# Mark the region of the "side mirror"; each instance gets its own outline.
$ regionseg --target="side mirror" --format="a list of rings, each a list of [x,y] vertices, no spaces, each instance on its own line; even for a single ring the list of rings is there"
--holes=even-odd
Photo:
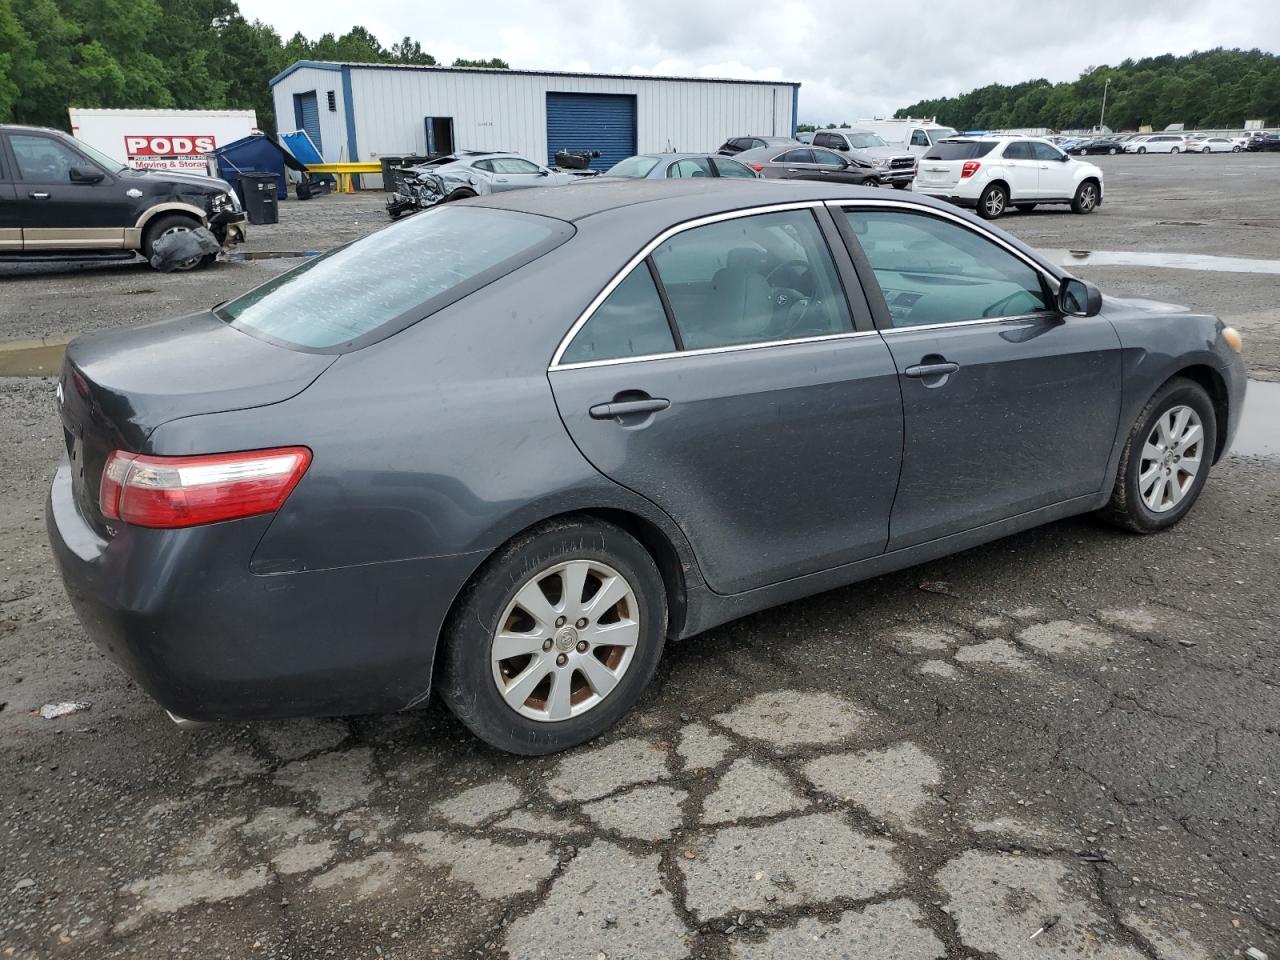
[[[845,143],[841,143],[837,145],[837,149],[841,151],[847,152],[849,150],[849,146]]]
[[[1071,158],[1069,154],[1063,153],[1060,157],[1061,162],[1068,162]]]
[[[546,169],[539,169],[539,176],[545,177],[548,176],[550,172]]]
[[[1063,315],[1081,317],[1093,317],[1101,312],[1103,302],[1101,292],[1093,285],[1073,277],[1068,277],[1061,282],[1058,295],[1058,309]]]
[[[85,183],[91,184],[100,182],[106,177],[98,168],[86,165],[78,165],[70,168],[69,173],[69,177],[72,182]]]

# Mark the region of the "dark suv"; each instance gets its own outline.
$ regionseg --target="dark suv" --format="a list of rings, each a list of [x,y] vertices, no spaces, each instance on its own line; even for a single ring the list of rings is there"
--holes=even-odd
[[[764,136],[744,136],[731,138],[719,147],[716,153],[726,156],[732,156],[746,150],[772,146],[799,144],[797,140],[790,137]]]
[[[11,259],[58,259],[92,257],[127,257],[131,251],[150,259],[152,245],[161,236],[206,226],[224,247],[245,240],[244,213],[232,187],[221,179],[166,170],[140,170],[125,166],[62,131],[24,126],[0,126],[0,257]],[[192,269],[211,263],[217,254],[209,254],[182,263],[177,269]]]

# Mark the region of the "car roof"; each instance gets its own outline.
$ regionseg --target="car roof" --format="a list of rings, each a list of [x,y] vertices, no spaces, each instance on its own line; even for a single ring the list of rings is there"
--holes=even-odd
[[[833,152],[829,149],[819,145],[800,143],[786,143],[748,149],[736,154],[732,158],[744,163],[755,160],[772,160],[776,155],[794,150],[818,150],[828,153]]]
[[[30,125],[12,124],[0,124],[0,132],[8,133],[17,132],[37,132],[49,134],[57,134],[64,137],[72,136],[65,131],[47,127]]]
[[[725,157],[720,157],[713,151],[704,151],[702,152],[650,152],[632,155],[659,160],[674,160],[690,158],[708,158],[715,157],[718,159],[732,159]]]

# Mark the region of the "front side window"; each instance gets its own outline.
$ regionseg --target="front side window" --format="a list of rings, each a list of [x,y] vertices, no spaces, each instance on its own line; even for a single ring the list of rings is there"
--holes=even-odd
[[[837,147],[839,142],[834,135],[823,133],[817,133],[813,139],[813,144],[817,146],[830,147]]]
[[[743,164],[737,161],[723,158],[716,158],[713,162],[720,177],[735,178],[756,178],[756,173]]]
[[[808,209],[738,217],[683,231],[661,244],[651,255],[685,347],[693,349],[768,342],[851,331],[851,316],[832,259],[814,216]]]
[[[920,130],[915,130],[913,133],[910,141],[912,146],[930,146],[929,140],[924,131]]]
[[[668,168],[667,175],[670,178],[709,177],[714,175],[706,158],[684,158],[674,163]]]
[[[312,259],[216,309],[214,314],[234,327],[288,347],[327,351],[343,350],[398,331],[546,253],[573,235],[573,228],[560,220],[508,211],[448,204],[435,208]]]
[[[84,163],[80,155],[62,143],[50,137],[34,135],[11,134],[10,142],[21,178],[28,181],[44,183],[70,182],[72,168]]]
[[[559,360],[565,364],[667,353],[676,349],[667,317],[647,264],[638,264],[600,305],[576,335]]]
[[[539,173],[541,168],[533,162],[521,158],[507,157],[505,158],[495,158],[492,162],[494,171],[498,173],[507,174],[530,175]]]
[[[828,150],[818,149],[812,150],[813,162],[819,165],[841,167],[846,166],[846,161],[836,153]]]
[[[893,211],[850,208],[844,212],[876,276],[895,328],[1018,316],[1049,310],[1049,301],[1039,273],[1026,262],[969,229],[930,215]]]

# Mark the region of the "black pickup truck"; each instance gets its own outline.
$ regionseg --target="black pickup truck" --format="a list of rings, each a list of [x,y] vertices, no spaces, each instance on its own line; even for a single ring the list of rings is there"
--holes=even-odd
[[[29,260],[104,257],[124,258],[138,253],[150,260],[152,246],[159,237],[204,226],[224,247],[238,243],[245,238],[245,218],[239,199],[225,180],[166,170],[140,170],[125,166],[61,131],[43,128],[0,125],[0,258]],[[194,269],[214,261],[216,252],[185,261],[177,269]]]

